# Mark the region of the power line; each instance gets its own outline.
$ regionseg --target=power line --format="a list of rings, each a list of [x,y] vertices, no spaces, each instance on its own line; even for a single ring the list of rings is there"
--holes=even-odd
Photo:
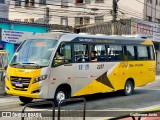
[[[129,11],[127,10],[134,12],[134,14],[135,14],[144,15],[138,11],[134,9],[132,9],[126,6],[119,3],[119,8],[126,10]],[[123,8],[121,8],[121,7],[122,7]]]
[[[30,13],[28,10],[28,12],[26,11],[22,12],[24,11],[10,11],[10,12],[23,13],[30,14],[41,15],[45,15],[42,13],[33,13],[35,12]],[[49,15],[51,16],[55,17],[53,16],[60,17],[66,17],[62,15],[63,16],[59,15]],[[70,16],[66,16],[69,18],[74,18],[76,17]],[[91,18],[89,19],[95,19],[93,18],[89,17]],[[55,11],[56,13],[58,12],[56,11]],[[66,14],[68,14],[67,12]]]
[[[67,12],[75,13],[79,13],[76,15],[82,15],[80,14],[89,15],[91,16],[92,15],[96,16],[94,15],[98,14],[103,14],[99,12],[100,13],[93,13],[95,12],[91,13],[93,12],[80,11],[64,10],[56,9],[52,9],[48,12],[56,12],[69,14]],[[46,9],[39,9],[39,11],[44,11]],[[31,11],[35,9],[31,9],[29,10],[24,10],[27,11]],[[16,10],[16,8],[9,8],[12,9]],[[18,12],[18,11],[17,10],[17,12]],[[108,11],[108,13],[109,13],[109,12]]]
[[[45,6],[46,5],[59,6],[59,7],[64,6],[67,8],[67,7],[70,8],[68,7],[75,8],[81,8],[91,10],[94,8],[89,8],[78,6],[79,7],[75,6],[67,5],[68,6],[55,4],[48,3],[48,5],[46,2]],[[35,4],[44,5],[43,3],[35,2],[34,1],[34,5]],[[103,8],[99,9],[100,10],[110,10],[108,9],[101,9]],[[27,2],[29,5],[29,3],[32,4],[33,4],[33,3],[33,2]],[[25,1],[17,1],[20,2],[25,3]],[[16,0],[11,0],[14,1]],[[20,6],[21,6],[21,5],[20,4]],[[92,6],[92,5],[91,4],[91,6]],[[94,5],[94,7],[95,7],[95,6]]]

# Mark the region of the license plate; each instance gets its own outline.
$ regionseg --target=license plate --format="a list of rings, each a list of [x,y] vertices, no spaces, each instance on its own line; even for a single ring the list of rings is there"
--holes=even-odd
[[[23,84],[18,82],[14,84],[16,85],[15,86],[19,87],[23,87]]]

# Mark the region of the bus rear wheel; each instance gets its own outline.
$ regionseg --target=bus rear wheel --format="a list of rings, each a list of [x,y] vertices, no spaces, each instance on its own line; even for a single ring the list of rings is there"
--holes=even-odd
[[[133,83],[129,80],[127,80],[127,81],[124,88],[123,93],[126,97],[127,96],[131,95],[134,91],[134,87]]]
[[[24,103],[25,104],[32,102],[33,98],[31,98],[19,96],[20,101]]]

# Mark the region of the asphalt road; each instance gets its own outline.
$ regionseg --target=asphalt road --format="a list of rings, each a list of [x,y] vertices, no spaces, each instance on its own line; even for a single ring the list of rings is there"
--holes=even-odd
[[[130,96],[123,96],[118,92],[104,94],[100,94],[92,95],[85,97],[87,101],[86,104],[86,108],[87,112],[86,116],[90,117],[92,116],[101,117],[99,118],[106,117],[117,117],[120,115],[125,115],[127,114],[125,113],[130,114],[126,112],[131,111],[148,110],[153,107],[156,106],[160,108],[160,77],[159,75],[156,79],[156,81],[152,83],[142,87],[136,88],[134,94],[133,94]],[[24,105],[19,101],[18,97],[2,96],[0,98],[0,111],[20,111],[23,109]],[[71,103],[66,106],[66,109],[65,107],[62,109],[69,110],[75,110],[78,108],[79,110],[82,109],[82,103]],[[39,107],[29,107],[30,110],[38,111],[40,110],[41,111],[46,110],[51,108],[51,106],[49,105],[43,105]]]

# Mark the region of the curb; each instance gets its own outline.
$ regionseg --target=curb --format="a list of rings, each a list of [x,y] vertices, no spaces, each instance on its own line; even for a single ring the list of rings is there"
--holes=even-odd
[[[148,107],[142,108],[132,110],[128,110],[131,111],[132,114],[135,110],[135,114],[139,113],[142,114],[153,113],[160,112],[160,104],[156,105]],[[102,120],[113,120],[120,119],[123,120],[121,119],[133,118],[134,120],[134,116],[131,116],[130,115],[130,114],[126,115],[125,115],[117,117],[108,117],[100,119]],[[142,117],[140,116],[135,116],[136,117]],[[140,112],[137,112],[138,111]]]

